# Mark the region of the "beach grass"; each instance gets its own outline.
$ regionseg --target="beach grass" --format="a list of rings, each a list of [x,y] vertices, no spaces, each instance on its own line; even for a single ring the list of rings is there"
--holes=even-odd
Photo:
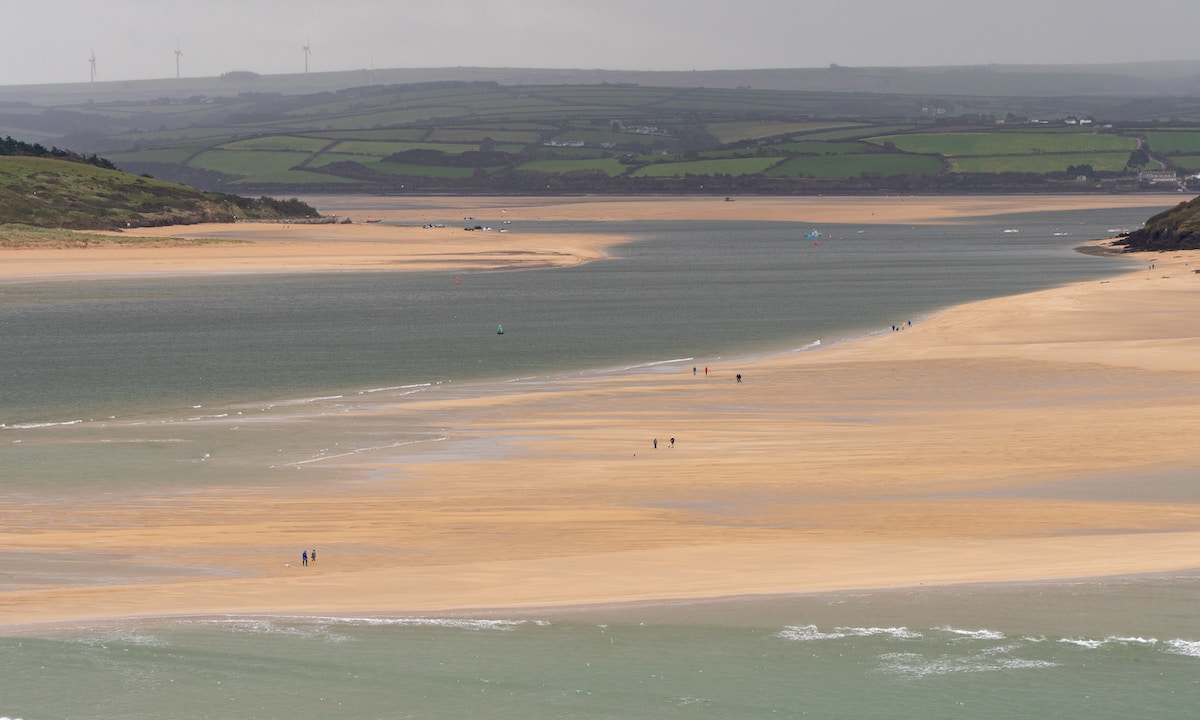
[[[16,224],[0,224],[0,248],[8,250],[19,249],[79,248],[128,246],[151,247],[185,247],[222,244],[248,244],[247,240],[224,238],[199,238],[130,236],[117,234],[100,234],[57,229],[48,229]]]

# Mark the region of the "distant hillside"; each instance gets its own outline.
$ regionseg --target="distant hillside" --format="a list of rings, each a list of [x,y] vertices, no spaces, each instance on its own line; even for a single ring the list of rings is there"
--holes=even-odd
[[[263,95],[172,103],[96,103],[72,110],[108,128],[106,137],[63,139],[74,147],[100,153],[122,169],[210,190],[281,196],[358,193],[383,194],[803,194],[1171,191],[1194,182],[1200,171],[1200,106],[1188,121],[1110,122],[1141,107],[1122,98],[1044,100],[1037,104],[1014,98],[963,99],[844,93],[802,93],[748,89],[659,88],[619,85],[507,86],[489,82],[444,82],[415,85],[363,87],[301,96]],[[1173,99],[1170,112],[1191,113],[1183,99]]]
[[[106,159],[122,170],[217,192],[288,197],[322,194],[777,194],[1116,192],[1186,192],[1200,188],[1200,63],[1147,63],[1104,66],[1005,66],[708,71],[685,73],[462,68],[266,76],[240,70],[220,77],[26,87],[0,87],[0,130],[30,143],[52,144]]]
[[[653,87],[774,90],[778,91],[937,95],[1048,97],[1057,96],[1123,96],[1152,97],[1200,94],[1200,61],[1080,65],[997,65],[897,67],[855,67],[834,64],[826,67],[682,71],[634,71],[597,69],[460,67],[436,68],[383,68],[348,71],[263,75],[248,71],[232,71],[217,77],[176,78],[42,85],[0,86],[0,102],[28,103],[42,107],[83,104],[87,102],[142,101],[158,98],[231,97],[246,93],[276,93],[294,95],[336,91],[352,87],[439,82],[488,82],[521,86],[619,84]]]
[[[1182,203],[1170,210],[1158,214],[1148,219],[1143,228],[1129,234],[1116,244],[1124,246],[1131,250],[1167,251],[1187,249],[1200,249],[1200,196],[1190,201]]]
[[[22,224],[36,227],[97,230],[256,219],[319,217],[316,210],[299,201],[277,201],[269,198],[249,199],[232,195],[201,192],[189,187],[138,176],[85,163],[45,157],[0,156],[0,224]]]

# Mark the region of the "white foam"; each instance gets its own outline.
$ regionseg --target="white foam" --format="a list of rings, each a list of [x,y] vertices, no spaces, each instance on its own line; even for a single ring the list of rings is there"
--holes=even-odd
[[[1153,646],[1160,642],[1155,638],[1129,637],[1119,637],[1109,636],[1106,640],[1117,643],[1129,645],[1142,645]]]
[[[997,657],[989,654],[972,655],[960,657],[943,655],[931,658],[917,653],[891,653],[880,656],[884,671],[918,678],[932,676],[965,673],[976,673],[1017,670],[1043,669],[1057,667],[1057,663],[1041,660],[1031,660],[1008,656]]]
[[[798,641],[808,641],[838,639],[849,637],[868,637],[881,635],[903,640],[920,639],[923,635],[904,627],[837,627],[831,632],[821,632],[814,624],[805,626],[790,626],[774,635],[779,638]]]
[[[790,626],[779,632],[773,636],[788,640],[801,641],[807,641],[837,639],[846,637],[845,633],[836,632],[832,633],[821,633],[815,625],[809,625],[805,626]]]
[[[695,357],[686,357],[667,360],[645,362],[621,367],[617,368],[616,371],[621,372],[640,369],[694,361]]]
[[[1189,657],[1200,658],[1200,641],[1193,641],[1178,639],[1174,639],[1165,641],[1166,651],[1173,654],[1183,655]]]
[[[848,635],[862,637],[883,635],[898,639],[919,639],[922,637],[921,633],[910,630],[905,627],[853,627],[843,628],[839,627],[837,631],[844,632]]]
[[[403,390],[410,390],[431,387],[433,383],[422,383],[418,384],[411,384],[398,386],[375,388],[367,389],[362,391],[358,394],[367,394]]]
[[[950,633],[974,639],[987,640],[998,640],[1006,638],[1004,633],[985,629],[973,630],[958,629],[946,626],[944,626],[937,629]]]
[[[1064,638],[1059,642],[1089,649],[1096,649],[1110,644],[1154,646],[1160,642],[1154,638],[1108,636],[1102,639],[1080,638]]]
[[[47,428],[48,427],[69,426],[83,423],[85,421],[81,419],[67,421],[32,423],[19,423],[11,425],[4,424],[0,424],[0,429],[16,429],[21,430]]]
[[[244,628],[255,632],[291,634],[313,634],[324,631],[331,625],[355,626],[406,627],[435,627],[474,630],[510,631],[521,625],[530,624],[541,626],[550,625],[544,621],[532,622],[524,620],[457,618],[400,617],[396,618],[320,616],[310,617],[297,616],[293,617],[274,616],[266,618],[222,618],[210,622]]]
[[[203,415],[195,416],[187,418],[187,421],[193,422],[210,419],[221,419],[229,417],[229,413],[220,413],[222,414],[207,415]]]
[[[487,630],[510,631],[528,622],[521,620],[486,619],[452,618],[344,618],[336,621],[348,624],[379,626],[434,627],[474,630]]]
[[[135,628],[119,629],[83,637],[78,640],[79,643],[90,646],[104,646],[114,644],[132,645],[146,647],[166,647],[170,644],[166,640]]]
[[[443,441],[449,439],[445,436],[426,439],[403,441],[389,444],[359,448],[342,453],[331,455],[324,455],[317,457],[285,464],[284,467],[291,467],[305,465],[334,459],[347,457],[363,453],[394,448],[422,443],[437,442]]]

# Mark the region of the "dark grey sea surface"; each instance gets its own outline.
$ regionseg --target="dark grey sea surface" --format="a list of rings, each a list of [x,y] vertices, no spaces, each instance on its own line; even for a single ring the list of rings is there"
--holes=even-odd
[[[1011,216],[969,224],[918,226],[822,226],[819,245],[804,237],[811,227],[793,223],[603,223],[514,227],[513,232],[603,232],[639,238],[612,249],[612,258],[572,268],[490,273],[339,273],[25,281],[0,284],[0,427],[117,417],[247,402],[291,400],[381,387],[519,377],[690,358],[787,351],[819,341],[825,344],[859,336],[958,303],[1118,273],[1128,262],[1076,254],[1071,247],[1137,221],[1148,211],[1134,210]]]

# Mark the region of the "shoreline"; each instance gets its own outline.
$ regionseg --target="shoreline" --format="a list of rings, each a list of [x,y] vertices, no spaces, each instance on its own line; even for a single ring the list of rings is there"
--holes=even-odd
[[[134,508],[127,499],[76,508],[75,528],[48,526],[34,534],[5,533],[14,552],[48,548],[118,554],[149,545],[185,564],[202,549],[226,577],[115,585],[65,585],[0,593],[0,623],[8,625],[234,615],[431,614],[526,611],[940,585],[1029,582],[1183,571],[1200,547],[1200,494],[1181,482],[1175,501],[1157,500],[1150,489],[1166,487],[1170,472],[1196,470],[1200,462],[1168,432],[1200,419],[1200,251],[1149,255],[1156,266],[1100,280],[946,308],[907,329],[798,352],[720,363],[709,381],[642,368],[602,377],[572,378],[497,396],[429,400],[423,413],[462,412],[452,432],[505,450],[503,459],[353,458],[342,466],[380,479],[369,485],[294,498],[283,488],[200,491]],[[305,572],[246,554],[246,547],[301,547],[315,537],[323,561]],[[642,442],[666,427],[681,436],[679,448],[653,450]]]
[[[215,624],[248,620],[280,620],[301,623],[335,621],[414,621],[470,620],[528,622],[591,619],[601,622],[630,622],[651,614],[659,622],[692,622],[690,615],[696,612],[717,610],[719,614],[703,613],[710,620],[716,616],[718,623],[738,624],[725,610],[731,607],[743,608],[809,601],[823,601],[841,596],[884,595],[892,593],[970,594],[999,590],[1011,591],[1027,588],[1053,588],[1078,584],[1133,583],[1183,579],[1200,580],[1200,566],[1176,570],[1005,580],[970,580],[929,585],[924,583],[901,585],[859,586],[798,592],[748,593],[598,601],[558,605],[551,604],[463,607],[409,610],[398,608],[375,611],[290,611],[285,609],[254,612],[222,612],[79,617],[0,624],[0,636],[42,635],[108,628],[155,627],[177,624]],[[662,612],[674,613],[670,618],[664,618]]]
[[[420,271],[483,272],[562,267],[603,259],[610,247],[628,241],[626,237],[577,233],[520,233],[521,222],[643,220],[783,221],[810,224],[873,224],[936,223],[997,214],[1114,207],[1157,207],[1180,199],[1173,194],[1124,196],[955,196],[813,197],[740,197],[731,202],[710,197],[593,197],[549,198],[443,197],[415,198],[420,207],[384,209],[398,199],[351,196],[319,196],[303,198],[325,212],[342,217],[358,214],[372,222],[345,224],[235,223],[144,228],[96,234],[148,238],[237,240],[242,242],[154,248],[118,245],[84,248],[38,248],[0,249],[0,283],[150,276],[166,277],[221,274]],[[490,231],[464,230],[463,225],[489,225]],[[425,227],[438,222],[446,227]]]

